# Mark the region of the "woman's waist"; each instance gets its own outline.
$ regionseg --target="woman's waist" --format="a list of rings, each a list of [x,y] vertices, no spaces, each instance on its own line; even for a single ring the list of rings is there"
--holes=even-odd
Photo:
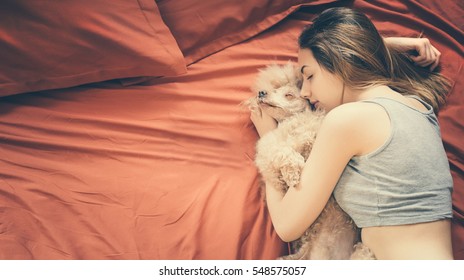
[[[450,222],[449,218],[437,221],[424,223],[405,225],[383,226],[367,227],[362,229],[362,242],[371,249],[378,259],[452,259],[451,235]]]
[[[373,180],[373,183],[367,180],[358,180],[354,177],[349,177],[345,182],[343,176],[339,181],[334,191],[334,195],[337,202],[340,206],[355,222],[358,227],[362,228],[367,227],[411,224],[435,221],[452,217],[452,206],[451,189],[448,184],[422,185],[417,185],[412,183],[388,182]]]

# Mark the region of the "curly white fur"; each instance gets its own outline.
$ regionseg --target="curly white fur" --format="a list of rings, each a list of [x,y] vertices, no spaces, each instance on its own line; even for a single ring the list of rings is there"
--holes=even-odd
[[[318,129],[324,117],[324,112],[317,110],[311,110],[308,101],[300,97],[299,92],[302,78],[297,67],[290,62],[282,66],[274,64],[260,70],[256,82],[252,88],[256,95],[244,102],[252,110],[260,108],[278,121],[278,128],[266,134],[257,142],[255,163],[266,185],[274,186],[284,193],[290,188],[298,185],[302,169],[315,141]],[[284,259],[375,259],[371,251],[360,242],[355,245],[359,238],[358,230],[352,220],[338,205],[332,196],[318,218],[306,231],[303,236],[290,244],[296,253],[280,258]]]

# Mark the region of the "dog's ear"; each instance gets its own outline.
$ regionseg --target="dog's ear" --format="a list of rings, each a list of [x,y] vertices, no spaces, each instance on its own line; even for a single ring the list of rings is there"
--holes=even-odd
[[[282,86],[282,82],[278,79],[274,79],[270,81],[270,83],[274,89],[277,89],[281,87]]]

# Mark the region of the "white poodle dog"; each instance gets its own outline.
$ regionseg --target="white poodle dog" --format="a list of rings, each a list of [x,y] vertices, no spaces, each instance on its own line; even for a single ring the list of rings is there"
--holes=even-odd
[[[257,143],[255,162],[265,184],[274,186],[284,193],[290,188],[298,186],[301,172],[315,140],[318,129],[324,117],[324,112],[319,110],[312,110],[308,101],[300,97],[300,92],[302,77],[296,65],[290,62],[284,65],[272,64],[260,70],[255,83],[252,89],[255,95],[243,103],[251,110],[255,110],[259,108],[277,120],[278,127],[261,138]],[[280,259],[374,259],[372,252],[361,243],[355,244],[359,239],[358,230],[351,218],[340,208],[332,195],[327,204],[318,218],[306,231],[302,237],[291,243],[292,251],[297,252]]]

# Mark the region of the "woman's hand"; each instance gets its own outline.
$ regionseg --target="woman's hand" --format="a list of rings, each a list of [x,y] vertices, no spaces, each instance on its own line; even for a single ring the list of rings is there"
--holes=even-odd
[[[262,137],[267,133],[270,131],[274,130],[277,126],[277,124],[276,120],[264,112],[259,108],[256,108],[258,109],[252,111],[251,114],[250,118],[254,125],[260,137]]]
[[[418,54],[417,56],[413,55],[409,55],[409,58],[413,61],[418,65],[424,67],[429,67],[432,72],[438,65],[441,55],[441,54],[431,43],[429,39],[425,38],[416,38],[394,37],[384,38],[385,43],[390,47],[400,52],[416,51]]]

